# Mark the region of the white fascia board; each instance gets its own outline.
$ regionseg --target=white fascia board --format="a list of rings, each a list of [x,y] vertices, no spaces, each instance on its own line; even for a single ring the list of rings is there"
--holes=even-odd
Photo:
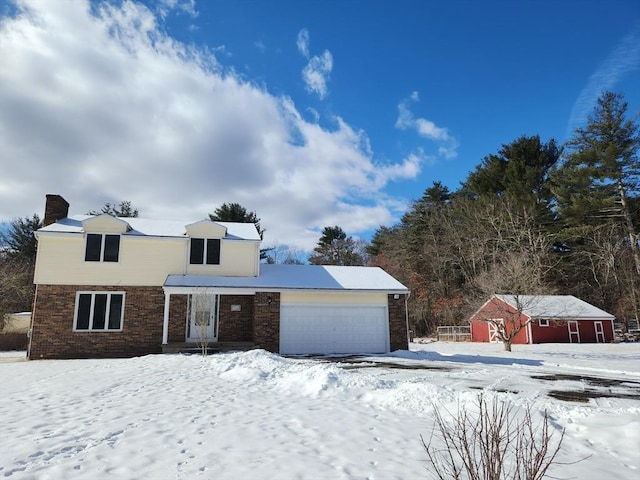
[[[84,232],[71,232],[49,231],[44,231],[38,230],[33,232],[37,240],[41,237],[75,237],[79,235],[82,236],[84,235]]]
[[[171,286],[172,287],[163,286],[164,293],[169,295],[176,294],[210,293],[225,295],[255,295],[256,291],[255,289],[246,288],[210,287],[212,286],[201,287],[181,286],[183,287]]]
[[[302,292],[307,293],[311,292],[318,293],[325,293],[336,294],[347,293],[392,294],[410,295],[410,291],[404,290],[386,290],[382,289],[378,290],[374,289],[333,289],[311,288],[286,288],[274,287],[272,288],[266,287],[255,288],[255,292]]]
[[[251,243],[259,245],[261,244],[261,240],[238,239],[230,238],[222,238],[221,240],[225,242],[231,243],[235,243],[246,244]]]
[[[345,293],[398,294],[407,295],[411,292],[400,290],[374,290],[352,289],[327,289],[299,288],[259,287],[261,288],[237,287],[191,286],[163,286],[164,292],[168,294],[181,294],[207,292],[232,295],[254,295],[255,293],[282,292],[312,292],[338,294]]]
[[[187,238],[168,236],[153,236],[130,234],[122,234],[122,237],[127,239],[128,242],[130,239],[141,240],[145,240],[177,242],[186,243]]]

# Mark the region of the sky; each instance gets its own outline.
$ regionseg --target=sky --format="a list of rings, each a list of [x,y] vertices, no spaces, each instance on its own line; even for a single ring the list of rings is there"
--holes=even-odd
[[[325,226],[337,225],[354,238],[368,239],[378,226],[395,224],[413,201],[437,180],[454,191],[483,158],[523,135],[566,141],[586,119],[604,89],[624,93],[631,116],[640,113],[640,3],[634,0],[496,1],[270,0],[158,0],[138,1],[0,0],[0,222],[43,212],[46,193],[59,193],[70,202],[70,214],[84,214],[109,202],[131,201],[144,218],[200,220],[224,203],[236,202],[257,214],[265,231],[264,246],[287,245],[304,250],[312,250]]]

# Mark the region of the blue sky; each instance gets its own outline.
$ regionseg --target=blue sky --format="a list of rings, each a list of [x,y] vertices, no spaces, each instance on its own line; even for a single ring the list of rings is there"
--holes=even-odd
[[[265,243],[312,249],[323,226],[338,225],[353,236],[367,238],[378,225],[395,223],[410,203],[437,179],[454,191],[483,158],[524,134],[565,141],[591,110],[602,89],[624,92],[632,113],[640,112],[640,4],[635,1],[363,1],[174,1],[118,2],[21,1],[0,3],[0,221],[42,212],[45,193],[61,193],[71,204],[71,213],[82,214],[107,202],[130,199],[147,218],[200,219],[224,202],[238,202],[257,213],[266,229]]]

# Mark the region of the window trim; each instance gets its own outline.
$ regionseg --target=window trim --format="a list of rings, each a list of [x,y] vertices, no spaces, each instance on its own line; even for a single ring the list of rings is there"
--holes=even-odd
[[[550,323],[549,319],[544,319],[540,318],[542,319],[538,319],[538,325],[541,327],[549,327]]]
[[[103,233],[86,233],[85,236],[84,262],[95,263],[119,263],[120,259],[121,242],[122,238],[121,234]],[[95,260],[87,260],[87,250],[90,236],[100,236],[100,244],[99,259]],[[115,261],[111,260],[105,260],[106,251],[107,237],[118,237],[117,259]]]
[[[86,332],[84,333],[99,332],[105,333],[114,332],[122,332],[123,330],[125,305],[126,301],[126,291],[77,291],[75,296],[73,332]],[[95,303],[96,295],[103,295],[106,294],[107,298],[105,314],[105,328],[101,329],[97,329],[93,328]],[[87,329],[77,329],[78,319],[78,315],[81,295],[91,295],[91,300],[89,312],[89,325]],[[122,301],[119,325],[120,325],[119,329],[109,329],[109,316],[112,303],[111,299],[113,295],[122,295]]]
[[[218,238],[198,237],[190,237],[189,244],[189,265],[217,266],[221,265],[222,247],[222,239]],[[195,240],[201,240],[203,244],[202,251],[202,262],[198,263],[192,262],[193,242]],[[209,248],[210,242],[217,242],[217,263],[208,263],[209,252]]]

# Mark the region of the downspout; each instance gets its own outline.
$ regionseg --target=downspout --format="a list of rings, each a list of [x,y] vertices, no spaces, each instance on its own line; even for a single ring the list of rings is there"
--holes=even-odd
[[[530,317],[529,322],[527,326],[528,340],[527,344],[533,344],[532,337],[532,330],[531,326],[534,320],[534,319]]]
[[[169,322],[170,302],[170,294],[165,289],[164,294],[165,298],[164,299],[163,323],[162,340],[162,345],[168,345],[168,326]]]
[[[409,350],[410,341],[411,339],[409,326],[408,307],[408,300],[411,293],[410,290],[405,296],[405,319],[406,325],[407,345]]]
[[[31,347],[33,335],[33,331],[35,315],[36,311],[36,302],[38,298],[38,284],[35,284],[35,289],[34,300],[32,305],[31,314],[30,324],[28,332],[28,336],[27,355],[26,354],[27,359],[31,359]]]
[[[191,240],[189,236],[187,236],[186,239],[186,247],[184,253],[183,272],[183,276],[187,274],[187,267],[189,259],[190,241]]]

